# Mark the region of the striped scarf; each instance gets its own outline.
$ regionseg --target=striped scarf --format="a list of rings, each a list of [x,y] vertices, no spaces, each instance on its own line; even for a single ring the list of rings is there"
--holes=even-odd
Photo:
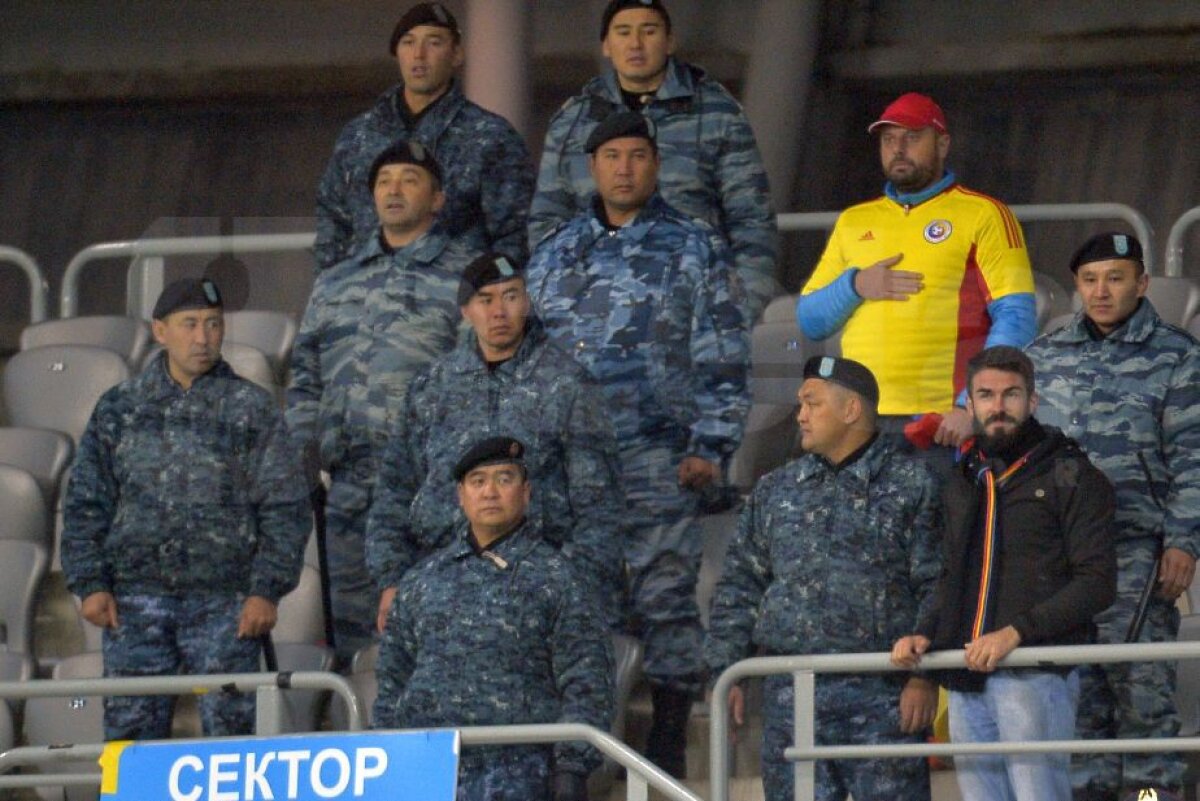
[[[971,630],[971,641],[990,631],[995,602],[995,574],[1000,533],[999,527],[998,500],[999,493],[1013,476],[1028,462],[1034,451],[1030,450],[1014,462],[997,477],[988,461],[984,459],[976,474],[976,479],[984,491],[982,567],[975,614]]]

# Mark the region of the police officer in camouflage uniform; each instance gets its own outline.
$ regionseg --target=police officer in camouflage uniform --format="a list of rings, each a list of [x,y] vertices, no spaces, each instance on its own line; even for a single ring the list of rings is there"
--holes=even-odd
[[[805,454],[760,479],[743,510],[715,594],[704,654],[713,677],[759,651],[771,655],[885,651],[929,610],[940,569],[941,505],[934,477],[924,463],[903,455],[892,438],[880,438],[876,429],[878,385],[868,369],[856,361],[831,357],[812,357],[805,365],[798,418]],[[819,745],[917,743],[934,716],[936,686],[924,676],[870,675],[820,676],[816,688],[816,740]],[[843,801],[849,792],[858,801],[928,800],[930,779],[924,758],[820,761],[816,763],[816,800]],[[794,742],[792,676],[781,674],[767,679],[763,749],[763,781],[768,801],[790,801],[794,796],[794,767],[782,754]],[[741,725],[744,711],[741,691],[736,687],[730,695],[731,719]]]
[[[537,247],[527,271],[530,297],[552,340],[570,352],[601,385],[610,407],[619,444],[630,528],[625,554],[630,580],[631,629],[645,642],[645,673],[651,683],[654,709],[647,756],[677,777],[684,773],[684,734],[692,699],[702,686],[702,631],[694,592],[702,547],[696,521],[698,494],[719,482],[722,466],[740,442],[748,400],[746,377],[749,360],[748,332],[739,305],[740,285],[729,267],[723,241],[710,227],[671,208],[655,190],[659,162],[650,119],[640,114],[622,111],[595,128],[586,145],[598,191],[590,210],[575,217]]]
[[[533,487],[525,469],[523,444],[510,437],[491,437],[472,444],[452,470],[465,520],[451,542],[404,575],[387,621],[376,671],[379,685],[373,720],[375,728],[416,728],[580,722],[607,731],[612,714],[612,654],[610,637],[569,562],[550,544],[527,514]],[[457,801],[586,801],[586,775],[601,762],[599,754],[587,744],[566,742],[552,746],[467,747],[462,753]]]
[[[745,288],[743,313],[751,326],[767,302],[781,291],[775,277],[777,231],[766,175],[753,132],[739,104],[720,83],[708,77],[701,68],[675,60],[670,16],[660,0],[611,0],[604,13],[600,32],[603,54],[611,63],[604,73],[588,82],[579,95],[567,101],[551,120],[547,133],[530,216],[530,240],[534,246],[554,229],[589,208],[594,190],[584,145],[598,124],[617,110],[641,111],[655,123],[662,162],[658,186],[664,198],[678,211],[704,221],[718,230],[732,249],[733,266]]]
[[[105,676],[257,672],[261,639],[275,624],[277,603],[297,582],[311,520],[304,483],[279,410],[268,392],[236,375],[220,355],[224,329],[222,301],[215,283],[187,278],[166,287],[153,310],[153,334],[164,350],[140,375],[107,391],[96,405],[80,443],[65,501],[61,561],[68,588],[82,600],[82,616],[102,629]],[[169,738],[174,698],[124,696],[105,698],[105,740]],[[213,692],[200,697],[202,726],[208,735],[248,734],[253,730],[254,696]]]
[[[484,254],[468,266],[459,285],[458,302],[463,316],[473,328],[454,351],[424,367],[411,382],[384,458],[367,528],[368,565],[382,591],[378,623],[381,630],[401,575],[427,553],[448,543],[461,522],[451,468],[467,446],[493,432],[504,431],[529,444],[524,460],[535,490],[529,515],[539,531],[579,565],[579,577],[592,592],[598,613],[615,626],[618,618],[625,503],[620,483],[616,441],[597,384],[569,355],[550,342],[540,321],[531,316],[523,271],[502,255]]]
[[[340,134],[317,191],[317,236],[315,254],[319,270],[329,268],[356,254],[377,232],[375,210],[365,176],[378,153],[398,141],[414,139],[433,151],[444,172],[445,205],[438,215],[437,232],[462,240],[474,251],[494,250],[521,262],[527,257],[526,224],[534,183],[533,166],[523,139],[506,120],[466,99],[453,73],[464,63],[460,31],[454,16],[440,3],[419,3],[408,10],[398,22],[389,41],[389,54],[398,60],[402,80],[379,98],[372,108],[350,121]]]
[[[452,350],[457,341],[460,317],[455,297],[462,271],[475,255],[464,243],[432,230],[434,215],[444,203],[440,167],[428,149],[416,142],[403,142],[388,149],[377,158],[365,182],[373,189],[378,215],[376,234],[351,258],[319,274],[293,349],[287,420],[297,439],[310,452],[317,451],[319,467],[330,475],[326,512],[330,578],[337,654],[343,662],[372,640],[378,595],[368,573],[365,558],[365,528],[379,460],[394,427],[410,377],[432,359]]]
[[[1200,348],[1190,334],[1161,320],[1145,294],[1149,281],[1138,240],[1126,234],[1104,233],[1087,240],[1070,263],[1084,307],[1068,325],[1035,340],[1027,349],[1039,376],[1040,417],[1076,439],[1116,488],[1118,601],[1096,618],[1100,642],[1125,643],[1143,590],[1154,583],[1139,642],[1175,641],[1180,623],[1174,601],[1191,584],[1200,547]],[[1168,662],[1090,666],[1083,668],[1077,730],[1082,737],[1148,738],[1176,736],[1180,723],[1174,704],[1175,664]],[[1181,789],[1186,761],[1178,754],[1081,755],[1074,760],[1072,778],[1077,798],[1104,801],[1156,787],[1159,798]]]

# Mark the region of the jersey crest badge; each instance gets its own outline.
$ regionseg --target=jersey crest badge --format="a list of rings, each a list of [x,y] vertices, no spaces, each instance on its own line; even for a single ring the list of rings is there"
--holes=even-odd
[[[925,240],[932,244],[937,244],[942,242],[949,238],[953,229],[951,224],[948,220],[940,219],[931,222],[926,226],[923,233]]]

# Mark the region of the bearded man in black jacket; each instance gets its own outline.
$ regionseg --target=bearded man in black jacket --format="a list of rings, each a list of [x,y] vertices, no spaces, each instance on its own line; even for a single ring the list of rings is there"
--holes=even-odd
[[[938,678],[948,688],[951,740],[958,742],[1072,739],[1080,685],[1074,669],[1049,667],[1006,669],[1000,662],[1019,645],[1062,645],[1090,642],[1093,617],[1113,602],[1116,590],[1116,566],[1113,533],[1114,492],[1106,477],[1092,465],[1076,443],[1032,417],[1037,407],[1032,363],[1020,350],[1004,346],[982,350],[967,366],[968,410],[973,414],[975,434],[945,489],[945,562],[930,616],[918,624],[918,633],[899,639],[892,650],[892,662],[913,669],[927,650],[965,648],[966,671],[947,671]],[[1071,801],[1068,754],[956,756],[957,777],[964,801]]]

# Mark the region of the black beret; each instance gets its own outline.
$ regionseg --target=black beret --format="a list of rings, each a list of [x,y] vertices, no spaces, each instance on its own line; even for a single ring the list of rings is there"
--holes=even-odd
[[[1142,246],[1138,239],[1131,235],[1115,232],[1105,232],[1089,239],[1077,250],[1070,263],[1070,271],[1075,274],[1081,266],[1092,262],[1122,259],[1129,260],[1144,264]]]
[[[400,39],[408,32],[418,26],[426,25],[446,28],[450,30],[455,41],[458,41],[461,35],[456,18],[444,5],[436,3],[420,3],[412,7],[403,15],[396,25],[391,36],[389,44],[389,54],[394,55]]]
[[[804,379],[816,378],[836,383],[857,393],[867,400],[872,407],[877,407],[879,399],[879,388],[875,377],[867,367],[856,361],[840,357],[824,356],[813,356],[805,363],[803,374]]]
[[[671,31],[671,22],[669,14],[660,0],[610,0],[603,14],[600,35],[601,42],[606,38],[612,19],[621,11],[633,8],[647,8],[655,10],[662,16],[667,32]]]
[[[489,438],[476,442],[460,458],[453,470],[453,475],[456,482],[461,482],[468,473],[477,467],[500,464],[516,464],[524,468],[523,456],[525,448],[520,441],[511,437],[502,436]]]
[[[494,253],[485,253],[474,260],[465,269],[460,280],[457,296],[458,306],[465,306],[479,290],[487,286],[523,277],[523,268],[509,260],[506,256]]]
[[[429,148],[415,140],[406,141],[402,140],[390,146],[377,156],[370,168],[368,182],[368,190],[373,192],[378,173],[384,166],[392,164],[411,164],[425,168],[439,184],[442,179],[440,167]]]
[[[610,115],[597,125],[588,137],[585,144],[585,153],[592,154],[607,141],[627,137],[638,137],[646,139],[656,148],[656,127],[653,121],[641,113],[630,111],[620,111]]]
[[[153,309],[152,318],[161,321],[175,311],[214,308],[223,308],[223,302],[216,284],[208,278],[188,278],[178,280],[167,286],[160,295]]]

